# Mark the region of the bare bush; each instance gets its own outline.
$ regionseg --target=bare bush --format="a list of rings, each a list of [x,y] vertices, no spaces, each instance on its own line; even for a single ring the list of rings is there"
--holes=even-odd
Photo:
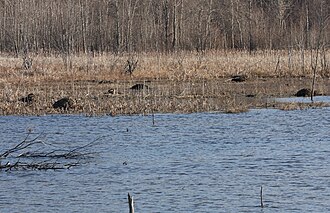
[[[23,59],[22,68],[26,70],[30,70],[32,67],[32,65],[33,59],[29,57],[25,56]]]
[[[129,59],[128,58],[127,63],[125,67],[125,73],[131,75],[132,75],[137,66],[138,62],[138,60],[136,59],[130,58],[132,59]]]

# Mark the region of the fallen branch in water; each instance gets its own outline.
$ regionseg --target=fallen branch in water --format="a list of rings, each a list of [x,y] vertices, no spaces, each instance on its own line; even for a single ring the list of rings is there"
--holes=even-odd
[[[18,161],[13,164],[10,164],[8,161],[5,165],[1,165],[0,163],[0,170],[6,169],[5,170],[5,171],[16,170],[47,170],[52,169],[50,170],[68,169],[73,166],[77,166],[81,164],[78,163],[62,164],[58,162],[52,162],[48,163],[44,162],[30,163],[22,163]]]
[[[25,139],[14,147],[8,150],[7,150],[1,154],[0,155],[0,160],[1,158],[5,158],[9,155],[18,151],[23,150],[33,145],[38,143],[42,143],[41,141],[37,141],[37,139],[42,135],[39,135],[33,139],[29,141],[27,140],[30,134],[31,133],[28,133]]]
[[[4,171],[15,170],[49,170],[68,169],[72,167],[81,165],[87,162],[87,159],[91,158],[97,153],[95,152],[88,151],[88,149],[95,145],[99,138],[98,138],[91,142],[82,146],[77,147],[70,149],[54,149],[55,146],[46,143],[40,139],[43,134],[39,134],[39,135],[29,140],[30,133],[28,133],[24,140],[13,147],[0,153],[0,170],[6,170]],[[1,162],[7,162],[4,164]]]

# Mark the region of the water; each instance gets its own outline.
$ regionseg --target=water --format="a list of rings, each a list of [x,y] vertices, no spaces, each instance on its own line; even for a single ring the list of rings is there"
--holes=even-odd
[[[287,98],[276,98],[275,100],[279,102],[292,102],[307,103],[311,103],[311,98],[309,97],[289,97]],[[313,99],[314,102],[319,102],[330,103],[330,96],[314,96]]]
[[[275,212],[330,212],[330,133],[329,129],[330,117],[330,108],[286,111],[264,109],[238,114],[199,113],[195,114],[156,114],[154,127],[151,116],[127,116],[109,117],[61,116],[21,117],[9,116],[0,118],[1,137],[1,150],[14,146],[25,137],[28,129],[32,129],[35,135],[42,133],[46,134],[44,140],[57,146],[68,147],[82,146],[98,138],[98,142],[92,148],[98,153],[85,164],[67,170],[27,171],[0,171],[0,208],[2,212],[128,212],[127,193],[131,193],[134,198],[136,212]],[[263,185],[264,209],[260,208],[260,189]]]

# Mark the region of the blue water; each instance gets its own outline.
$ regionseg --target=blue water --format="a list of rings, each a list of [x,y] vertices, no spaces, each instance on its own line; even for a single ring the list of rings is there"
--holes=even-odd
[[[276,98],[275,100],[279,102],[294,102],[307,103],[311,103],[312,101],[311,102],[311,97],[290,97],[286,98]],[[330,103],[330,96],[314,96],[313,98],[313,102],[319,102]]]
[[[28,129],[32,130],[32,138],[42,134],[41,140],[56,147],[70,148],[84,145],[97,139],[97,143],[90,147],[95,153],[91,159],[79,166],[68,169],[40,171],[38,170],[0,171],[0,208],[2,212],[128,212],[127,193],[133,194],[136,212],[291,212],[330,212],[330,108],[290,111],[262,109],[239,114],[204,113],[190,114],[155,114],[155,126],[151,116],[142,116],[94,117],[61,115],[33,117],[34,116],[18,117],[14,116],[0,117],[0,152],[14,146],[26,137]],[[260,189],[263,185],[264,208],[260,208]]]

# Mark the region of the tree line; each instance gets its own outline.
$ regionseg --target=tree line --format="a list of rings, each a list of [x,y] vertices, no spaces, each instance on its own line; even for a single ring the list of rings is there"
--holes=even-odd
[[[326,0],[203,0],[57,0],[0,0],[0,52],[19,54],[30,52],[50,54],[57,53],[72,54],[94,52],[98,53],[109,52],[117,53],[124,52],[168,52],[180,50],[196,51],[231,49],[254,51],[267,49],[271,50],[293,48],[302,50],[322,47],[326,49],[329,47],[330,25],[330,1]]]

